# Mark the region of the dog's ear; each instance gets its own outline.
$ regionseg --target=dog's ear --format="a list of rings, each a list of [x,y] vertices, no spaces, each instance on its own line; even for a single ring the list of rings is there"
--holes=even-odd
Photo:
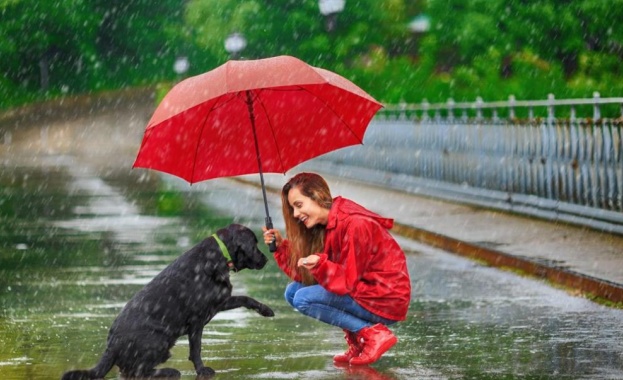
[[[228,242],[232,242],[240,233],[248,228],[236,223],[232,223],[226,227],[219,229],[217,233],[225,244],[228,245]]]
[[[223,232],[223,236],[234,237],[242,233],[246,230],[249,230],[249,228],[237,223],[233,223],[218,231],[219,235]]]

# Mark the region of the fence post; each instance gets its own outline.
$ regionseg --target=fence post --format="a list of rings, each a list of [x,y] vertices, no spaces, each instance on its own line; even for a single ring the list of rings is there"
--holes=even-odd
[[[482,108],[483,100],[480,96],[476,98],[475,108],[476,106],[476,119],[479,121],[481,121],[483,117]]]
[[[594,102],[593,109],[593,121],[599,120],[601,118],[600,113],[599,101],[600,97],[600,93],[598,92],[594,92],[593,95]]]
[[[547,119],[547,123],[546,127],[542,129],[543,135],[543,166],[545,177],[545,194],[548,199],[555,199],[555,194],[557,187],[557,172],[554,171],[554,163],[556,148],[556,137],[554,128],[555,122],[555,97],[553,93],[548,94]]]
[[[452,122],[454,121],[454,114],[453,110],[454,108],[455,102],[451,97],[447,102],[448,114],[447,116],[449,121]]]
[[[554,94],[550,93],[549,95],[548,93],[548,104],[547,108],[548,118],[548,124],[551,125],[555,120],[555,108],[554,104],[555,98]]]
[[[422,120],[427,121],[430,119],[429,116],[428,112],[430,105],[427,99],[423,99],[422,104],[423,113],[422,114]]]
[[[511,121],[515,119],[515,108],[516,99],[514,95],[510,95],[509,98],[509,116],[508,116]]]

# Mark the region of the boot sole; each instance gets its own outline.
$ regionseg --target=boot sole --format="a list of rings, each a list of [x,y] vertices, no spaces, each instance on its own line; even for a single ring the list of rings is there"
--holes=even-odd
[[[395,336],[383,343],[379,348],[377,357],[369,360],[363,361],[357,361],[358,357],[356,358],[351,359],[350,364],[353,365],[364,365],[371,364],[377,361],[380,357],[397,343],[398,339]],[[355,360],[355,362],[352,361]]]
[[[337,355],[333,357],[333,362],[339,364],[347,364],[351,361],[350,360],[358,356],[360,354],[357,354],[357,356],[350,356],[350,357],[346,355]]]
[[[349,363],[352,358],[349,358],[345,356],[344,357],[337,359],[334,356],[333,361],[335,363]]]

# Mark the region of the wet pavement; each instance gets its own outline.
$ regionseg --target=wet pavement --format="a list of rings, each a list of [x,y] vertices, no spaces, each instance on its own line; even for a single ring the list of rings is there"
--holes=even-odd
[[[44,135],[35,128],[12,134],[11,141],[0,145],[0,354],[0,379],[58,379],[65,369],[92,367],[104,348],[108,327],[126,301],[175,257],[219,227],[236,220],[259,232],[264,218],[262,196],[251,177],[208,181],[191,186],[170,176],[130,169],[148,113],[148,107],[125,114],[121,111],[71,122],[50,123]],[[272,261],[262,272],[239,272],[233,276],[235,293],[249,295],[273,307],[277,316],[267,319],[245,309],[222,313],[205,328],[202,353],[205,362],[216,370],[219,379],[623,379],[623,310],[605,307],[536,279],[501,270],[396,235],[406,253],[414,292],[407,320],[394,327],[400,342],[373,366],[359,368],[335,367],[330,358],[344,348],[342,332],[302,316],[287,306],[281,295],[288,281]],[[344,195],[403,222],[430,229],[454,222],[450,214],[436,214],[429,202],[416,202],[397,191],[383,191],[338,177],[327,177],[335,195]],[[188,344],[182,337],[167,365],[181,369],[184,379],[195,379],[187,354]],[[506,235],[486,234],[474,222],[453,228],[471,241],[495,243],[502,236],[514,236],[512,227]],[[275,225],[283,229],[278,196],[270,192],[270,208]],[[288,177],[271,175],[268,184],[277,188]],[[462,215],[459,205],[452,205],[455,215]],[[516,235],[531,233],[515,228]],[[106,378],[118,378],[114,370]],[[396,206],[390,211],[380,204]],[[81,140],[92,142],[82,147]]]

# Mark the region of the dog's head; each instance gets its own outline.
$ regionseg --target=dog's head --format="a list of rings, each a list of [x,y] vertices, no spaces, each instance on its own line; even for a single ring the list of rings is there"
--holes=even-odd
[[[258,239],[251,229],[239,224],[232,224],[217,231],[218,236],[221,238],[228,249],[234,266],[237,271],[244,269],[254,269],[258,270],[263,268],[266,264],[268,260],[258,247]]]

